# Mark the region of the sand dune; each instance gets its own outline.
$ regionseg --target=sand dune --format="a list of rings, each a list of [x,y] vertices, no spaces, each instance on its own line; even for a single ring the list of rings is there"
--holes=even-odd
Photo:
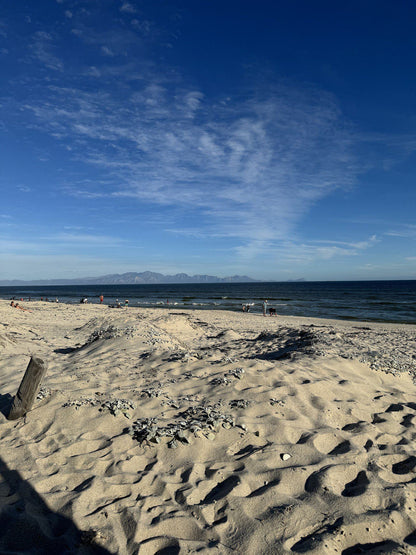
[[[415,359],[416,327],[239,314],[219,311],[186,311],[159,309],[112,309],[97,305],[66,305],[31,302],[31,312],[18,311],[0,300],[0,552],[111,553],[127,554],[186,553],[257,554],[416,553],[416,456],[413,443],[416,436]],[[32,354],[48,361],[48,371],[34,409],[19,421],[8,421],[5,416]]]

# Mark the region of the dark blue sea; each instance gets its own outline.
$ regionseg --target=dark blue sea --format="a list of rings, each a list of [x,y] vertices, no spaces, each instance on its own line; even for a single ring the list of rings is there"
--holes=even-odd
[[[122,304],[128,298],[129,306],[198,309],[216,309],[236,311],[242,311],[243,304],[250,304],[252,313],[261,313],[263,299],[267,299],[270,307],[276,308],[277,314],[299,316],[366,321],[409,323],[416,324],[416,280],[403,281],[305,282],[276,282],[215,284],[104,285],[38,286],[22,286],[0,287],[0,298],[8,299],[12,297],[37,300],[46,299],[67,303],[78,303],[82,297],[86,297],[89,303],[99,303],[99,295],[104,295],[104,304],[112,304],[119,300]]]

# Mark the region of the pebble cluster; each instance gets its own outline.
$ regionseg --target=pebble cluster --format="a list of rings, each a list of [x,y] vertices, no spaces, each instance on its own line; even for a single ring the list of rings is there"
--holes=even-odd
[[[416,335],[410,332],[402,331],[395,332],[382,330],[378,331],[367,328],[358,328],[353,331],[346,331],[341,334],[335,332],[329,333],[320,331],[318,336],[320,345],[326,351],[326,347],[334,347],[334,341],[339,347],[339,356],[350,359],[357,359],[361,362],[368,365],[374,370],[380,370],[387,373],[396,374],[403,372],[408,372],[416,377],[416,359],[412,356],[413,351],[408,347],[413,343],[416,350]],[[389,341],[386,341],[386,335],[389,335]]]
[[[98,410],[107,410],[115,416],[122,414],[128,418],[130,418],[129,411],[136,408],[133,402],[129,400],[123,399],[114,399],[102,401],[96,398],[90,398],[86,397],[77,399],[69,400],[62,405],[64,407],[74,407],[77,409],[83,406],[97,406],[101,408]]]
[[[109,410],[112,415],[117,416],[121,413],[128,418],[130,418],[129,410],[134,410],[136,407],[134,403],[128,400],[124,399],[115,399],[110,401],[105,401],[101,406],[101,410],[105,409]]]
[[[242,375],[245,373],[244,369],[240,367],[229,371],[227,375],[232,376],[238,379],[241,379]]]
[[[228,385],[233,382],[229,379],[232,377],[237,379],[241,379],[241,378],[244,373],[245,372],[243,368],[237,368],[227,372],[224,376],[211,380],[211,385]]]
[[[285,400],[278,399],[274,398],[270,398],[269,402],[271,406],[277,405],[283,407],[285,404]]]
[[[348,329],[329,329],[326,325],[320,326],[304,326],[300,329],[281,327],[278,332],[263,331],[255,339],[254,346],[257,352],[265,353],[259,358],[278,359],[287,358],[302,354],[320,356],[333,355],[335,349],[337,356],[348,359],[354,359],[368,365],[373,369],[393,374],[408,372],[413,376],[413,380],[416,384],[416,358],[414,354],[416,347],[416,336],[414,332],[403,330],[397,331],[359,327]],[[410,344],[415,349],[409,349]],[[258,342],[263,343],[260,348]],[[385,341],[387,335],[389,340]],[[267,342],[267,346],[263,345]]]
[[[204,406],[199,404],[198,406],[189,407],[185,411],[178,413],[173,421],[166,423],[159,423],[156,418],[143,418],[135,421],[128,431],[129,434],[140,443],[146,441],[155,443],[159,443],[163,437],[168,439],[168,447],[175,448],[178,446],[178,441],[184,443],[190,443],[190,438],[192,434],[196,437],[205,437],[211,440],[215,439],[216,433],[221,426],[226,429],[236,426],[233,417],[222,412],[210,405]]]
[[[75,409],[77,409],[82,406],[99,406],[100,402],[96,399],[90,398],[78,398],[80,399],[69,400],[62,405],[64,407],[75,407]]]
[[[98,340],[103,339],[110,339],[122,337],[134,337],[137,331],[136,327],[125,327],[121,328],[113,325],[108,325],[95,330],[89,337],[84,345],[89,345]]]
[[[232,408],[238,408],[243,409],[248,407],[251,403],[251,401],[243,399],[237,399],[229,401],[229,406]]]
[[[142,397],[155,398],[160,396],[162,392],[161,389],[157,388],[147,388],[149,389],[145,389],[141,390],[140,395]]]
[[[36,400],[42,400],[50,396],[51,394],[51,390],[48,388],[41,386],[37,395]]]

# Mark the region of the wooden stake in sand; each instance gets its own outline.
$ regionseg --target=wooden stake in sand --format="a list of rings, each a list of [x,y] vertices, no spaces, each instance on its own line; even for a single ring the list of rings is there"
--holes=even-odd
[[[10,420],[15,420],[25,415],[32,407],[38,391],[40,383],[46,372],[47,368],[46,364],[42,359],[35,357],[31,357],[25,373],[13,402],[10,412],[7,418]]]

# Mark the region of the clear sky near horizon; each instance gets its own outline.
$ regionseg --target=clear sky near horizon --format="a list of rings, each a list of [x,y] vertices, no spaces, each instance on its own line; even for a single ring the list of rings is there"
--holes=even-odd
[[[0,15],[1,121],[0,279],[70,278],[136,271],[219,275],[245,274],[261,280],[307,279],[311,280],[416,279],[416,78],[414,70],[416,58],[416,4],[404,0],[360,2],[256,0],[16,0],[3,3]]]

